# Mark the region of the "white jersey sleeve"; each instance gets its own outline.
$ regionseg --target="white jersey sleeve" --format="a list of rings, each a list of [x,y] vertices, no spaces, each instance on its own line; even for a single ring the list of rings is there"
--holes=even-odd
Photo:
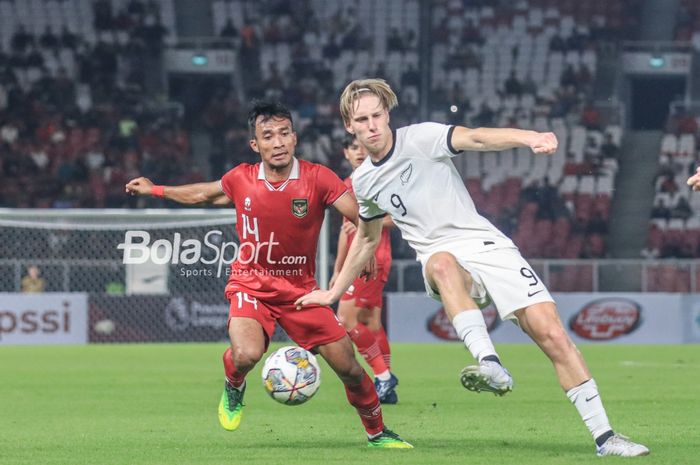
[[[386,212],[383,210],[371,199],[364,198],[360,196],[357,196],[357,200],[359,208],[359,216],[361,220],[366,221],[371,221],[375,219],[380,218],[386,215]]]
[[[440,160],[453,157],[461,153],[454,148],[451,143],[452,133],[456,127],[432,122],[423,123],[411,125],[406,128],[406,139],[416,152],[423,155],[432,160]]]

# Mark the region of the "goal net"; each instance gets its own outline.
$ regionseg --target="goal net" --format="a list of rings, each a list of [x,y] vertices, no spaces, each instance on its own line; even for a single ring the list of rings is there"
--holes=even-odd
[[[88,342],[158,342],[227,340],[226,327],[228,304],[224,296],[224,288],[229,275],[230,264],[236,257],[239,242],[235,227],[236,217],[232,209],[122,210],[28,210],[0,209],[0,293],[17,293],[25,291],[30,284],[39,282],[45,293],[88,294]],[[325,224],[319,251],[319,283],[327,282],[328,236]]]

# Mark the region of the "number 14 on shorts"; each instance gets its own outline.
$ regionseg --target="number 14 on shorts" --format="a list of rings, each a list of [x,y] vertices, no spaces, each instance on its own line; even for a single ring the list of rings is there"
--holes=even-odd
[[[257,304],[257,299],[254,297],[252,297],[246,293],[241,291],[235,293],[235,295],[237,299],[237,306],[239,310],[243,307],[243,303],[246,302],[252,304],[255,309],[257,310],[258,309]]]

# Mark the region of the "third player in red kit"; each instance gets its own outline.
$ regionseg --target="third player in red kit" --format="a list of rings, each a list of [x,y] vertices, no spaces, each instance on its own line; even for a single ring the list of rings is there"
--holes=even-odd
[[[230,304],[228,331],[231,346],[224,352],[225,384],[218,411],[220,424],[227,430],[237,430],[242,418],[246,376],[265,353],[275,328],[278,323],[298,345],[321,354],[344,384],[348,400],[357,410],[369,439],[368,446],[386,448],[409,448],[413,447],[384,427],[379,400],[372,382],[355,357],[350,339],[330,308],[326,306],[309,306],[298,310],[294,304],[296,299],[317,287],[314,277],[317,242],[326,207],[332,206],[350,220],[357,218],[357,204],[340,179],[331,171],[323,166],[298,160],[294,156],[297,141],[289,110],[279,103],[261,103],[255,105],[249,114],[250,147],[261,156],[261,162],[254,165],[242,164],[225,174],[220,181],[179,186],[155,186],[147,178],[136,178],[126,185],[127,192],[145,195],[150,194],[186,204],[207,203],[236,206],[237,226],[240,241],[237,259],[233,264],[225,292]]]

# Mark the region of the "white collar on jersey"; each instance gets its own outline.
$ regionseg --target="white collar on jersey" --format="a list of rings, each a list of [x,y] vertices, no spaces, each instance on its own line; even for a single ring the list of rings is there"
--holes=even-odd
[[[261,162],[259,165],[259,171],[257,179],[265,181],[266,186],[269,190],[274,191],[283,191],[290,181],[299,179],[300,169],[298,160],[293,156],[292,168],[289,176],[285,182],[276,188],[266,179],[264,164]]]

